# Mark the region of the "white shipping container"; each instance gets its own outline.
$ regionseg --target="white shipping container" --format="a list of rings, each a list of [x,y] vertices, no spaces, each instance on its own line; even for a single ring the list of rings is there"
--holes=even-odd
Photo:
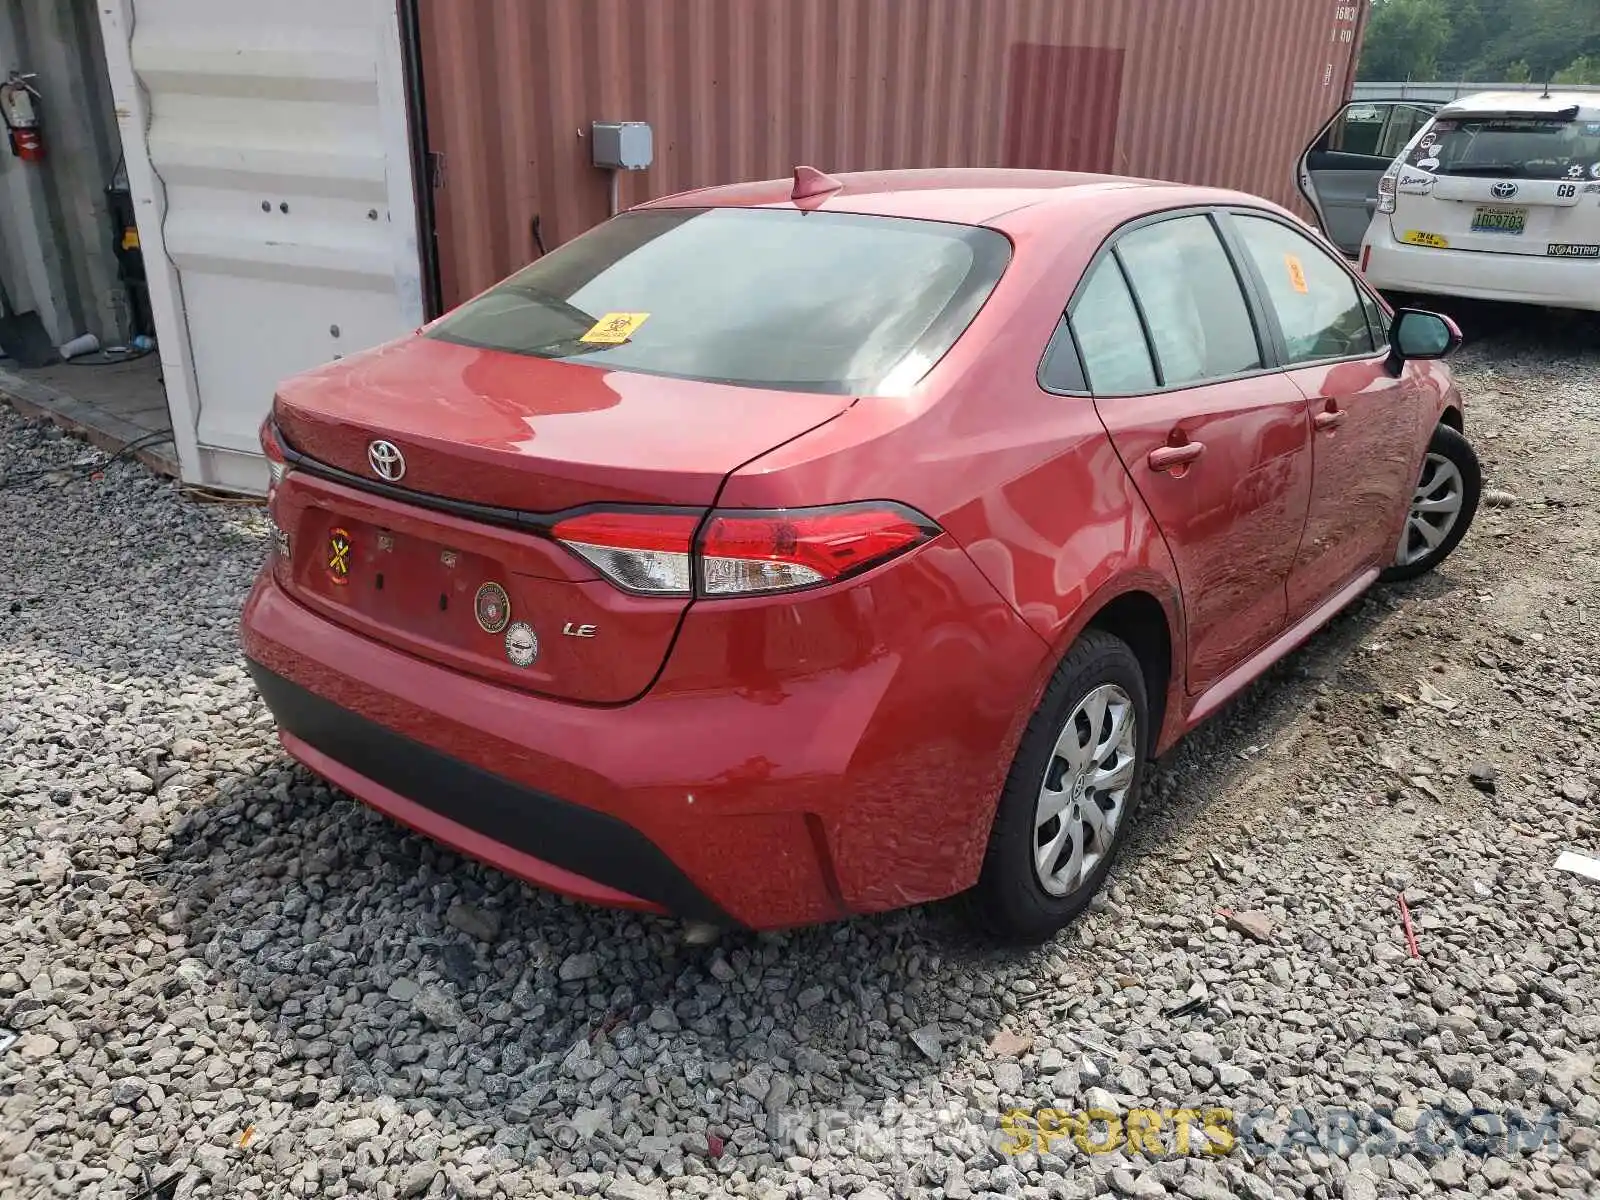
[[[267,481],[256,433],[281,378],[407,333],[423,321],[418,239],[399,25],[393,0],[275,0],[267,5],[209,0],[104,0],[100,8],[108,65],[145,263],[179,465],[185,483],[262,493]]]

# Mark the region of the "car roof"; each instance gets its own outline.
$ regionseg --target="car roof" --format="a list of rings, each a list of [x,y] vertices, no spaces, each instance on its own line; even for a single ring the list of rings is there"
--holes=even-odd
[[[1162,186],[1156,181],[1100,174],[1001,168],[932,168],[838,173],[832,177],[843,186],[817,200],[803,202],[808,209],[978,224],[990,223],[1002,215],[1048,201],[1067,198],[1082,199],[1130,189]],[[792,178],[715,186],[677,194],[646,203],[638,208],[709,207],[794,208]]]
[[[1439,117],[1469,116],[1488,113],[1547,114],[1552,115],[1576,108],[1580,119],[1589,120],[1600,119],[1600,92],[1569,92],[1553,91],[1542,94],[1513,91],[1489,91],[1458,98],[1443,106],[1438,113]]]

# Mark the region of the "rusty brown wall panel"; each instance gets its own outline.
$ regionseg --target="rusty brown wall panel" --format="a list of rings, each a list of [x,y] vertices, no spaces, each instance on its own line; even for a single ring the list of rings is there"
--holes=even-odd
[[[1300,148],[1345,97],[1360,36],[1351,19],[1359,0],[710,0],[419,0],[429,148],[444,155],[444,175],[435,197],[442,293],[455,304],[537,255],[531,224],[537,215],[546,248],[569,240],[607,215],[607,175],[589,165],[588,130],[593,119],[647,119],[655,131],[655,166],[621,177],[622,204],[715,183],[786,175],[799,161],[833,170],[960,164],[1076,167],[1237,187],[1294,205],[1293,166]]]

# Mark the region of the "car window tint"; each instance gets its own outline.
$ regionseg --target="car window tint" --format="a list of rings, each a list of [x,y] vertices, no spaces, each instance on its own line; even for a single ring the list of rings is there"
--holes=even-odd
[[[1361,297],[1374,338],[1378,346],[1382,347],[1388,343],[1389,327],[1389,320],[1381,305],[1371,296],[1363,291]]]
[[[1411,166],[1439,175],[1491,179],[1580,180],[1591,178],[1594,166],[1600,165],[1600,123],[1588,120],[1568,120],[1556,117],[1521,116],[1441,119],[1433,123],[1407,157]]]
[[[1322,148],[1332,152],[1373,156],[1379,153],[1379,143],[1391,106],[1380,104],[1353,104],[1338,118],[1325,136],[1326,145]]]
[[[1368,353],[1375,348],[1359,289],[1345,269],[1311,239],[1278,222],[1262,217],[1236,216],[1238,234],[1262,278],[1285,340],[1290,363]]]
[[[1078,342],[1090,388],[1099,394],[1148,392],[1156,387],[1156,378],[1138,316],[1118,263],[1109,254],[1093,269],[1073,304],[1070,323]]]
[[[1195,216],[1174,219],[1137,229],[1121,238],[1116,248],[1145,317],[1155,348],[1163,385],[1173,386],[1240,374],[1263,365],[1257,339],[1235,270],[1208,217]]]
[[[1408,105],[1394,105],[1379,147],[1381,157],[1392,159],[1403,152],[1413,136],[1433,118],[1430,111]]]
[[[950,349],[983,305],[1010,259],[1010,242],[995,230],[926,220],[844,213],[738,208],[667,208],[626,213],[572,240],[443,318],[426,335],[445,341],[614,369],[770,389],[845,394],[905,391]]]

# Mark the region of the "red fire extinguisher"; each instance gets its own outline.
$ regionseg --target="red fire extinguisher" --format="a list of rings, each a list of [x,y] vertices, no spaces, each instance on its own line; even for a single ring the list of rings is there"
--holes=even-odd
[[[40,123],[34,102],[40,95],[29,81],[36,76],[12,71],[5,82],[0,84],[0,118],[6,127],[12,153],[23,161],[36,162],[44,158],[44,145]]]

